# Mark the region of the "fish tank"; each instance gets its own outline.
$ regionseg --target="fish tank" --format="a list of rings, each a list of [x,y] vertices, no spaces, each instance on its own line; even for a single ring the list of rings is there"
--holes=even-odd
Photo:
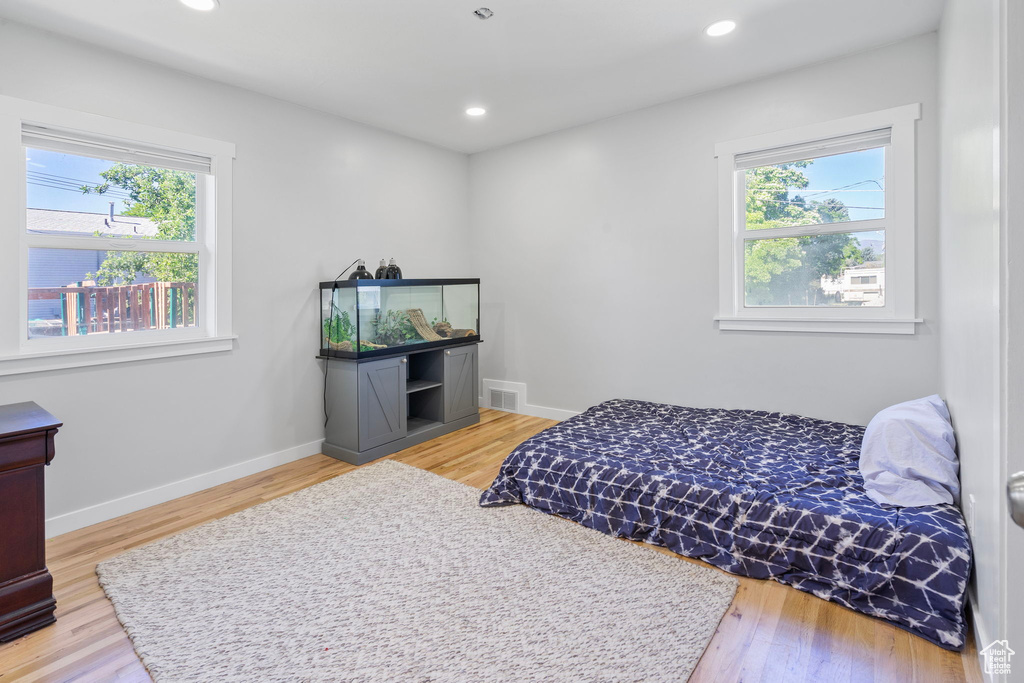
[[[320,324],[321,356],[354,359],[380,356],[417,350],[480,341],[479,327],[479,279],[356,279],[320,283],[321,307]]]

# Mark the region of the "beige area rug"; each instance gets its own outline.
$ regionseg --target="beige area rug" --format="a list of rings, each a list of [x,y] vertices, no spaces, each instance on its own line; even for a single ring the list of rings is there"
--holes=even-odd
[[[99,565],[96,573],[142,660],[156,681],[681,681],[689,676],[735,595],[736,579],[521,506],[482,509],[476,505],[481,491],[410,466],[384,461],[131,551]]]

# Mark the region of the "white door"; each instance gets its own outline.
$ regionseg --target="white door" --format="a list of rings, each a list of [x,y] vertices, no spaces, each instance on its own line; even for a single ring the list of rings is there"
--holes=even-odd
[[[1014,473],[1024,472],[1024,268],[1024,159],[1024,45],[1020,39],[1024,26],[1024,5],[1016,0],[1003,0],[1003,53],[1002,96],[1004,104],[1002,119],[1002,218],[1002,261],[1005,280],[1003,314],[1005,384],[1003,388],[1004,411],[1002,417],[1004,424],[1003,450],[1006,474],[1009,480]],[[1013,521],[1008,505],[1004,505],[1006,536],[1006,564],[1004,568],[1005,613],[1007,646],[1015,652],[1011,659],[1009,681],[1024,681],[1024,532],[1024,528]]]

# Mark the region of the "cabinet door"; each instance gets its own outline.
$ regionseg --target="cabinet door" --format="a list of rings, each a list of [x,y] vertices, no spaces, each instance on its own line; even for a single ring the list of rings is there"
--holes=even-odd
[[[476,345],[471,345],[445,350],[444,354],[444,422],[449,422],[475,414],[478,410],[477,349]]]
[[[362,451],[382,445],[406,436],[407,422],[405,357],[366,362],[358,364],[359,440],[359,449]]]

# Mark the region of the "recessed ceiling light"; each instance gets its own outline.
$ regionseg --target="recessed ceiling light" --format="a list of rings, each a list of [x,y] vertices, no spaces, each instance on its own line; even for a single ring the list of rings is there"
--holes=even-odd
[[[200,11],[210,11],[218,7],[218,0],[180,0],[183,4],[192,9]]]
[[[471,107],[467,109],[465,113],[469,116],[477,117],[486,114],[486,109],[479,107]]]
[[[736,27],[736,22],[732,20],[723,20],[710,24],[705,30],[706,35],[713,37],[718,37],[723,36],[733,31]]]

